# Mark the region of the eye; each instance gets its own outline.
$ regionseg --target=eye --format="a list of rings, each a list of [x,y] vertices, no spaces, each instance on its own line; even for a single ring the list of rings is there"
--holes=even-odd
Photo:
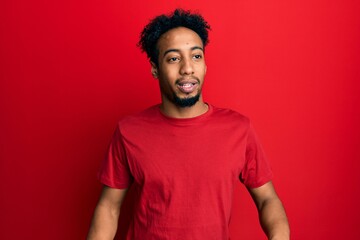
[[[195,59],[201,59],[202,57],[202,55],[201,54],[197,54],[192,57]]]
[[[168,62],[175,62],[179,61],[179,58],[177,57],[172,57],[168,59]]]

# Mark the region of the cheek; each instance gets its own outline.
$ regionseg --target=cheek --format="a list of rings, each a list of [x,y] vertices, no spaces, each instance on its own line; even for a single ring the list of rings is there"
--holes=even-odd
[[[177,72],[175,68],[168,68],[170,69],[165,69],[167,70],[163,72],[163,76],[165,80],[166,78],[166,81],[171,82],[175,82],[178,77],[178,76]]]
[[[206,74],[207,69],[205,65],[201,70],[202,77],[203,76],[207,75]]]
[[[203,63],[201,63],[196,66],[197,70],[198,73],[202,74],[206,74],[207,68],[207,66]]]

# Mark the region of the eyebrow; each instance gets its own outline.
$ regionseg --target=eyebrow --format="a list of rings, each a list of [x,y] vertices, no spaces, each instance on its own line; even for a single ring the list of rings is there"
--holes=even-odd
[[[180,50],[178,49],[169,49],[165,51],[163,55],[164,56],[169,53],[172,52],[180,52]],[[202,51],[204,51],[202,47],[196,46],[192,47],[190,50],[192,51],[198,49]]]

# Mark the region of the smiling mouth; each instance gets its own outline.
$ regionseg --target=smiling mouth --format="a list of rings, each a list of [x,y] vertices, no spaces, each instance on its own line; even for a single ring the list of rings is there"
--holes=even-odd
[[[196,90],[198,86],[198,82],[181,82],[183,83],[178,83],[177,85],[179,90],[182,92],[187,94],[191,93]]]

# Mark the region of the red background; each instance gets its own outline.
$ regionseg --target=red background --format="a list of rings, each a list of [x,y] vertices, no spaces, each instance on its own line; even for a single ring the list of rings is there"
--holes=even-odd
[[[153,16],[180,7],[199,10],[212,26],[207,54],[208,71],[204,93],[205,100],[215,105],[232,108],[248,116],[252,119],[276,174],[274,182],[287,210],[292,229],[292,239],[358,239],[360,204],[359,146],[360,142],[360,2],[355,0],[247,1],[114,1],[37,1],[6,0],[0,2],[0,115],[0,239],[84,239],[102,186],[96,180],[96,174],[117,121],[120,117],[141,110],[160,101],[157,82],[151,76],[147,59],[136,46],[140,30]],[[231,231],[233,240],[265,239],[257,220],[255,206],[240,183],[236,192]]]

